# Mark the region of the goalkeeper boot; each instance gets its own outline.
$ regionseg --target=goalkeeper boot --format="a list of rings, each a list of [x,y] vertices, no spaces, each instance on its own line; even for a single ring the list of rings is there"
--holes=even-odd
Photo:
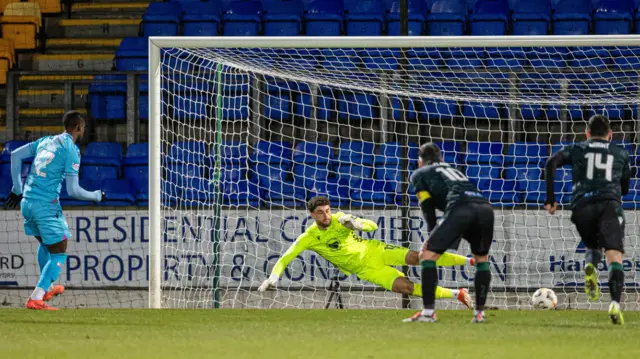
[[[472,320],[472,323],[483,323],[485,322],[484,315],[484,311],[478,311],[474,316]]]
[[[457,298],[459,301],[469,309],[473,309],[473,302],[471,297],[468,292],[468,290],[463,288],[459,290]]]
[[[411,317],[403,320],[403,322],[407,323],[410,322],[418,322],[433,323],[437,322],[437,317],[435,312],[433,312],[430,316],[424,315],[423,316],[422,311],[419,311],[416,313]]]
[[[623,315],[620,309],[620,305],[616,302],[612,302],[610,305],[608,314],[611,320],[614,325],[624,325],[624,320]]]
[[[51,311],[60,310],[57,308],[55,308],[48,305],[42,300],[34,300],[30,298],[29,298],[26,304],[26,308],[28,309],[37,310],[47,310]]]
[[[54,297],[60,295],[64,292],[65,289],[63,285],[55,285],[52,289],[51,291],[46,292],[43,298],[43,301],[49,301]]]
[[[592,263],[588,263],[585,267],[584,271],[584,275],[585,291],[587,294],[590,301],[598,301],[600,294],[598,283],[598,273],[596,267]]]

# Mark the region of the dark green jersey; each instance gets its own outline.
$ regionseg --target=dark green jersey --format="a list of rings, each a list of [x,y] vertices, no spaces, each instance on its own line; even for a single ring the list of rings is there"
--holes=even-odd
[[[458,170],[443,162],[439,162],[421,167],[412,174],[411,181],[413,185],[420,202],[425,200],[431,198],[434,207],[442,211],[448,210],[460,202],[469,201],[487,201],[478,190],[476,186],[468,180],[468,178]]]
[[[547,172],[554,171],[556,166],[571,165],[572,170],[573,192],[571,203],[571,208],[575,208],[581,204],[593,200],[612,200],[621,201],[621,197],[628,191],[630,173],[629,160],[629,153],[624,149],[608,141],[591,139],[587,141],[566,146],[551,157],[547,164]],[[551,168],[549,162],[554,162]],[[555,174],[547,173],[547,176]]]

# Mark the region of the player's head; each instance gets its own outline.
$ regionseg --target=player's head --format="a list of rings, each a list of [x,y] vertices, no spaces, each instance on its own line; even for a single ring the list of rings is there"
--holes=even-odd
[[[331,215],[330,200],[326,197],[322,196],[318,196],[311,199],[307,204],[307,208],[311,216],[315,221],[318,227],[324,228],[328,227],[331,223]]]
[[[440,149],[436,144],[430,142],[422,145],[419,150],[419,166],[427,165],[432,163],[439,162],[443,161]]]
[[[78,111],[73,111],[73,110],[64,114],[63,119],[63,125],[66,132],[73,136],[76,141],[84,135],[85,127],[85,120],[82,116]]]
[[[612,132],[609,121],[607,117],[602,115],[593,115],[589,120],[586,135],[588,139],[591,138],[610,140],[612,136]]]

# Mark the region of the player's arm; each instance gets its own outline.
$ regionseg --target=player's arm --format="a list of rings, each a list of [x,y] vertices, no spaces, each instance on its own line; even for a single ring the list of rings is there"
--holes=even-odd
[[[21,175],[22,163],[25,158],[33,157],[35,152],[33,147],[33,143],[28,143],[18,148],[11,153],[11,167],[12,189],[9,197],[6,203],[6,208],[17,208],[22,198],[22,191],[23,185]]]
[[[630,167],[628,154],[625,158],[625,165],[624,165],[622,174],[621,179],[621,192],[623,196],[627,194],[628,194],[629,190],[630,180]]]
[[[554,187],[555,177],[555,173],[557,168],[571,163],[571,147],[567,146],[553,155],[547,160],[545,168],[545,176],[546,194],[545,207],[551,215],[554,213],[557,207],[557,203],[555,200],[555,191]]]
[[[68,148],[66,152],[65,169],[65,173],[66,187],[67,191],[70,196],[79,200],[98,202],[102,202],[104,199],[104,193],[99,190],[88,192],[79,185],[78,175],[80,166],[80,157],[76,148]]]
[[[362,231],[366,232],[370,232],[374,231],[378,229],[378,227],[376,223],[370,220],[356,217],[352,215],[343,214],[338,218],[338,222],[342,225],[352,230]]]
[[[306,249],[307,249],[307,235],[302,233],[296,240],[278,260],[275,265],[269,277],[262,283],[258,289],[261,292],[266,290],[270,288],[275,288],[280,277],[290,262]]]
[[[437,223],[436,217],[435,206],[431,194],[427,185],[424,181],[419,181],[416,173],[410,177],[411,182],[415,189],[418,200],[423,216],[423,218],[427,221],[427,225],[429,233],[434,229]]]

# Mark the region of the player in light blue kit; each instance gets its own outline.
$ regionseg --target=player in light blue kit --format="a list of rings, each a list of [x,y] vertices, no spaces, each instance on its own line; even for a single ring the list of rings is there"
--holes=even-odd
[[[24,220],[25,235],[35,236],[39,243],[37,258],[40,269],[40,278],[35,289],[26,303],[27,309],[44,310],[58,310],[44,303],[55,296],[63,293],[64,289],[62,285],[53,285],[66,261],[67,240],[72,237],[58,201],[63,179],[66,179],[66,189],[72,197],[82,200],[100,202],[104,200],[104,192],[98,191],[88,192],[79,186],[78,174],[80,166],[80,153],[75,144],[84,133],[86,120],[76,111],[70,111],[63,116],[64,133],[54,136],[47,136],[18,148],[11,153],[11,173],[13,184],[12,191],[6,205],[7,209],[20,207]],[[20,172],[22,160],[34,156],[35,157],[23,189]]]

